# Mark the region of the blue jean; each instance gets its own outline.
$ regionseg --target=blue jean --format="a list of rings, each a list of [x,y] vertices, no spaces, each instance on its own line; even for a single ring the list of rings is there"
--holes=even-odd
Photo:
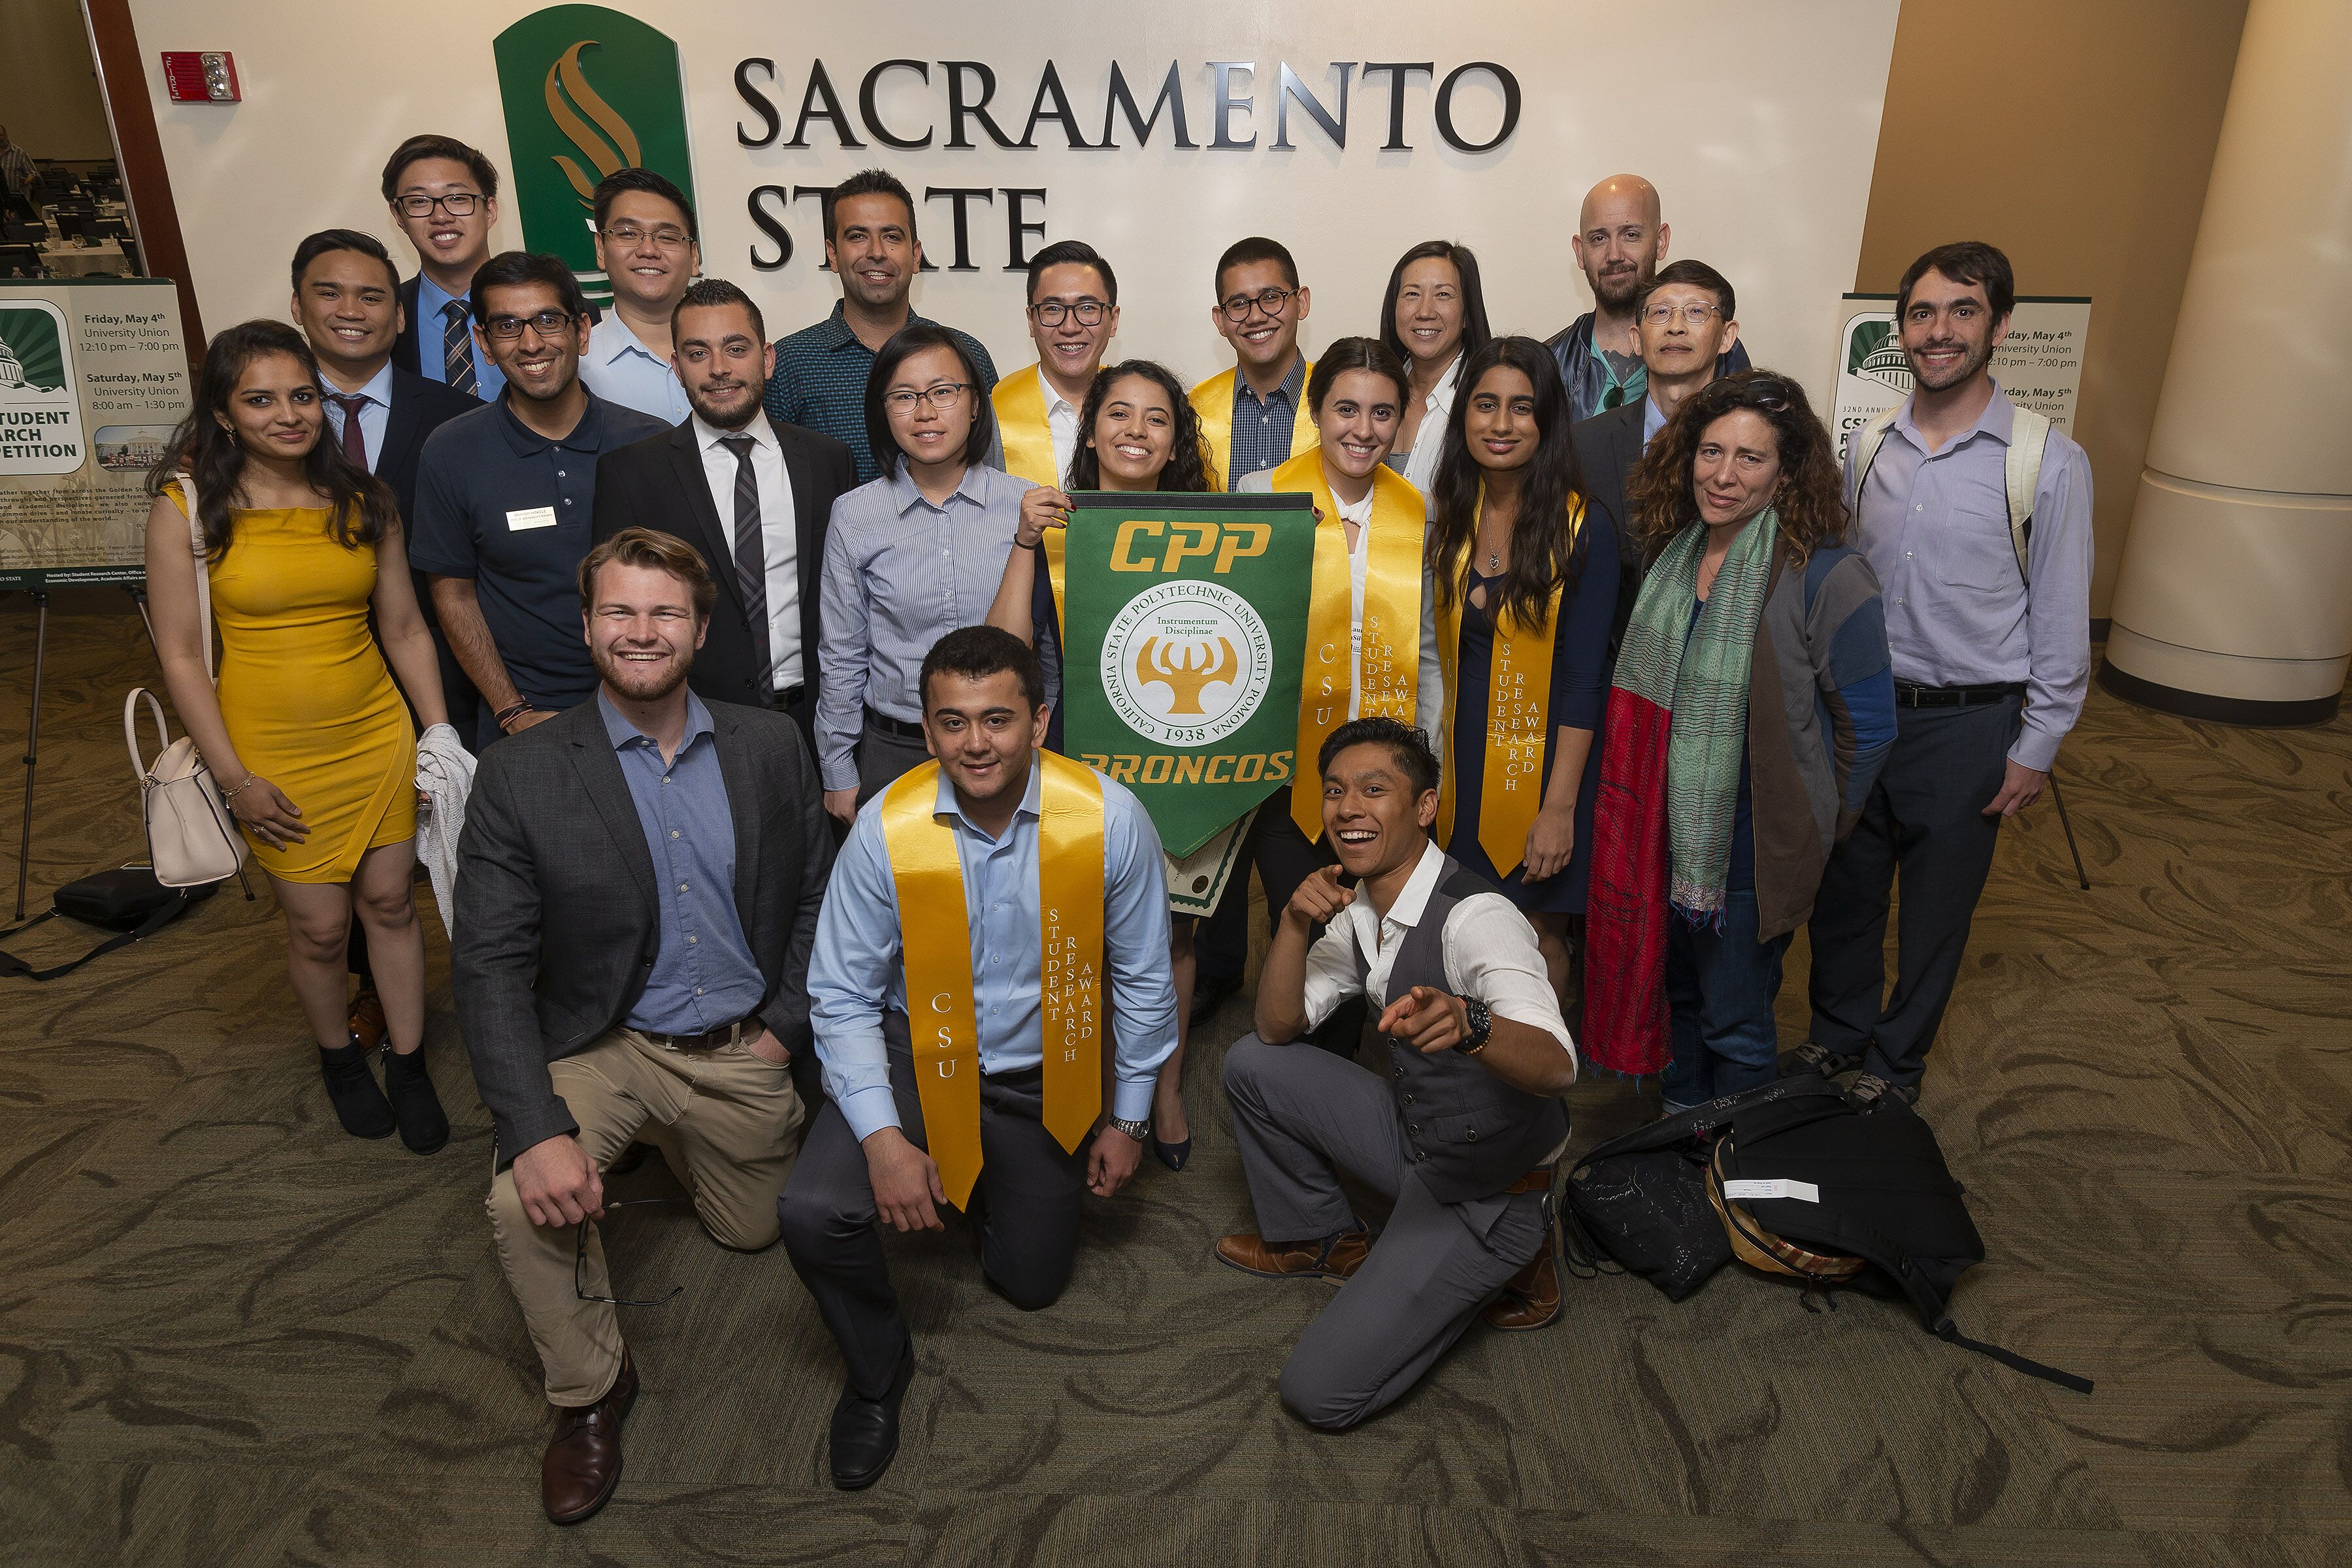
[[[1664,986],[1669,1007],[1672,1058],[1661,1079],[1662,1098],[1669,1109],[1684,1109],[1774,1080],[1779,1041],[1773,1010],[1791,932],[1759,943],[1756,894],[1751,889],[1728,891],[1722,931],[1688,924],[1678,912],[1670,913]]]

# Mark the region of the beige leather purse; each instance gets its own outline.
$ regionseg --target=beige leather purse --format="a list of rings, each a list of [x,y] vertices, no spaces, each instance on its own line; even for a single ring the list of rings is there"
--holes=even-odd
[[[248,847],[192,737],[171,738],[162,704],[151,690],[142,686],[127,694],[122,716],[126,745],[142,793],[142,816],[155,879],[164,887],[184,888],[211,884],[236,875],[247,858]],[[208,579],[192,484],[182,475],[183,492],[189,500],[191,542],[194,554],[201,636],[207,675],[213,674],[212,634]],[[160,750],[152,766],[142,758],[137,729],[137,709],[142,697],[152,717]]]

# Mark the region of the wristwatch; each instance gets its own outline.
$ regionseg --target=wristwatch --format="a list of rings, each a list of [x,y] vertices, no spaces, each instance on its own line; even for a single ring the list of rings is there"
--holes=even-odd
[[[1150,1124],[1148,1121],[1137,1120],[1131,1121],[1114,1117],[1109,1119],[1109,1125],[1140,1143],[1148,1141],[1150,1131]]]
[[[1459,998],[1464,1007],[1468,1033],[1465,1040],[1453,1048],[1465,1055],[1475,1055],[1487,1045],[1491,1032],[1492,1016],[1488,1006],[1476,997],[1464,996]]]

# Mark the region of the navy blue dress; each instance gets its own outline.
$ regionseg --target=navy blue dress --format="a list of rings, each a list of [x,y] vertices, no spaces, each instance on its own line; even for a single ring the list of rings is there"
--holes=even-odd
[[[1581,574],[1561,601],[1555,634],[1541,779],[1549,785],[1560,727],[1590,729],[1594,735],[1577,795],[1574,847],[1569,865],[1549,879],[1528,885],[1519,868],[1501,877],[1477,840],[1494,642],[1493,616],[1474,603],[1464,603],[1446,764],[1454,773],[1454,828],[1447,849],[1463,867],[1493,882],[1523,910],[1581,915],[1586,909],[1594,801],[1601,768],[1602,720],[1609,683],[1607,643],[1615,609],[1620,563],[1613,528],[1589,512]],[[1464,591],[1484,587],[1491,604],[1499,580],[1472,572]]]

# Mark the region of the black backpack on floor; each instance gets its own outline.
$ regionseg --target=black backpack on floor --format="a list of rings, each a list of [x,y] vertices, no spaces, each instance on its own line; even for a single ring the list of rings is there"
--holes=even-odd
[[[10,953],[0,952],[0,977],[22,976],[39,983],[59,978],[103,955],[150,936],[216,891],[217,884],[204,884],[185,889],[168,889],[158,883],[150,866],[139,864],[95,873],[57,889],[51,909],[0,933],[0,940],[10,938],[50,920],[62,917],[119,933],[103,941],[78,959],[40,970]]]

